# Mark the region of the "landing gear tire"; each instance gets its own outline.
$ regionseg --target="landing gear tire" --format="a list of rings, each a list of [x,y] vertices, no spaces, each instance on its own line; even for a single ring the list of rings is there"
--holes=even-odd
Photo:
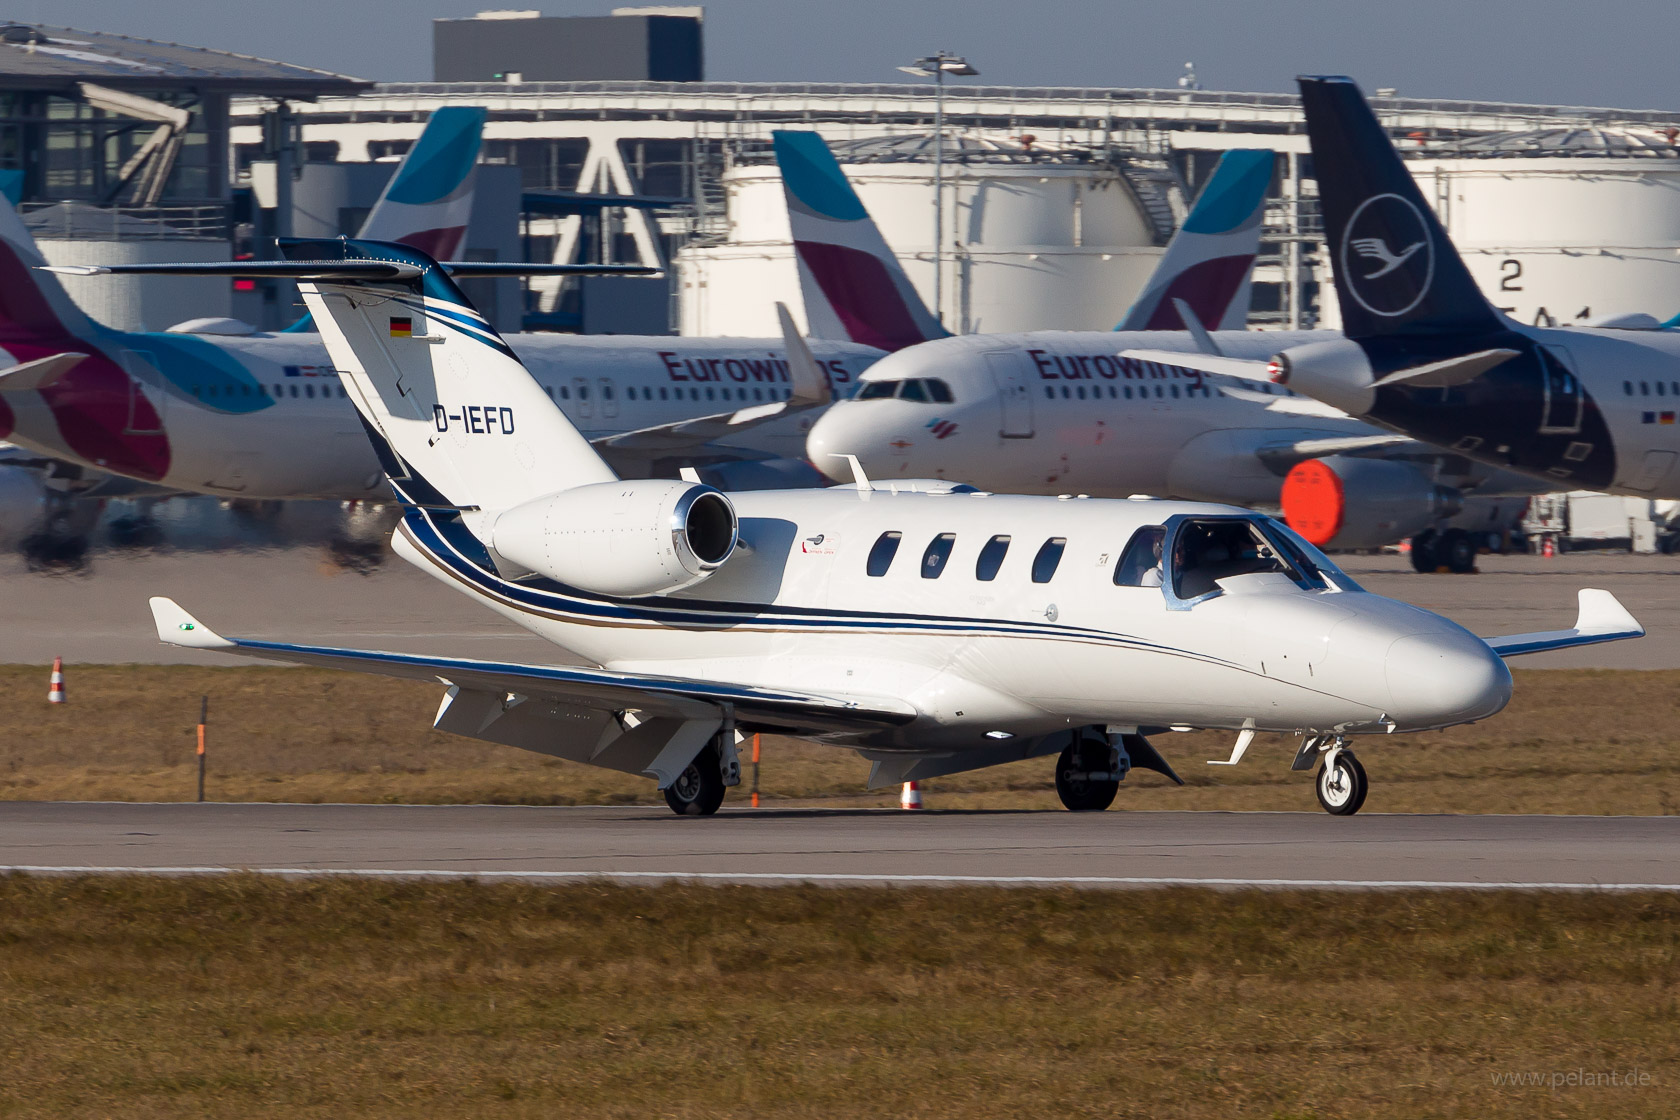
[[[701,816],[715,814],[724,800],[725,791],[718,753],[712,744],[703,748],[691,763],[664,792],[668,805],[676,814]]]
[[[1076,812],[1105,811],[1115,800],[1120,783],[1118,777],[1093,777],[1097,774],[1111,774],[1112,751],[1105,738],[1086,737],[1062,751],[1057,763],[1055,781],[1058,796],[1066,809]]]
[[[1324,810],[1332,815],[1347,816],[1353,815],[1362,807],[1368,792],[1368,780],[1361,764],[1351,751],[1344,749],[1336,752],[1333,765],[1321,765],[1316,780],[1317,797]]]
[[[1468,573],[1475,569],[1477,550],[1475,539],[1466,531],[1459,529],[1453,529],[1443,533],[1436,548],[1438,562],[1446,566],[1450,572],[1461,574]]]
[[[1411,541],[1410,560],[1415,571],[1426,574],[1435,572],[1438,563],[1436,554],[1437,532],[1430,528],[1414,536]]]

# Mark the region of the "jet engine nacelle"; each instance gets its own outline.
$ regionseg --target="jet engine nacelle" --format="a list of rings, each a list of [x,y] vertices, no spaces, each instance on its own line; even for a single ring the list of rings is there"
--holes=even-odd
[[[1313,544],[1325,549],[1364,549],[1380,547],[1407,539],[1457,512],[1462,502],[1458,490],[1437,484],[1425,471],[1410,463],[1343,456],[1335,456],[1298,463],[1283,481],[1281,506],[1288,525]]]
[[[1345,339],[1333,339],[1293,347],[1276,355],[1268,366],[1271,380],[1355,416],[1364,415],[1370,411],[1375,397],[1373,385],[1376,378],[1364,349],[1358,343]]]
[[[633,597],[671,592],[699,583],[724,563],[734,551],[738,535],[737,516],[727,496],[711,487],[684,481],[649,479],[596,483],[559,492],[514,507],[497,516],[491,532],[493,550],[508,561],[581,590],[619,597]]]

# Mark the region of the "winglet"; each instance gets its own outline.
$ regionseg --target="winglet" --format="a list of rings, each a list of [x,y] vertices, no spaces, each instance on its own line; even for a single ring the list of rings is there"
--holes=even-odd
[[[833,386],[826,370],[818,363],[804,338],[798,332],[785,305],[777,301],[776,309],[786,351],[789,368],[791,394],[788,403],[791,408],[828,405],[834,398]]]
[[[199,622],[171,599],[164,597],[152,597],[149,601],[160,642],[190,648],[214,649],[227,648],[237,644],[222,637]]]
[[[1483,639],[1502,658],[1612,641],[1644,637],[1645,629],[1608,590],[1596,589],[1581,589],[1578,593],[1579,608],[1575,626],[1572,630],[1530,633]]]

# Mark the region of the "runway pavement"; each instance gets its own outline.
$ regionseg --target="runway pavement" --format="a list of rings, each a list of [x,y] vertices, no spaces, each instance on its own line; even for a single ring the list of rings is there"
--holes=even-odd
[[[202,873],[243,869],[292,874],[480,877],[559,881],[596,877],[635,882],[689,879],[748,883],[1066,885],[1122,888],[1189,884],[1230,887],[1680,889],[1680,817],[1451,816],[1109,812],[903,812],[892,810],[730,810],[708,819],[680,818],[663,809],[464,806],[52,803],[0,803],[0,871]]]

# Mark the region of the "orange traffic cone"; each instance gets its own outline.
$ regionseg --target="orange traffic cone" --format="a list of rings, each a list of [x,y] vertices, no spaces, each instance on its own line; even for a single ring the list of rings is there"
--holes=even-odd
[[[923,810],[923,801],[918,782],[912,781],[903,784],[900,803],[901,809],[910,810]]]
[[[1555,547],[1553,539],[1549,534],[1542,537],[1541,554],[1542,558],[1552,558],[1555,554]]]
[[[61,704],[66,702],[62,657],[55,657],[50,679],[48,702]]]

